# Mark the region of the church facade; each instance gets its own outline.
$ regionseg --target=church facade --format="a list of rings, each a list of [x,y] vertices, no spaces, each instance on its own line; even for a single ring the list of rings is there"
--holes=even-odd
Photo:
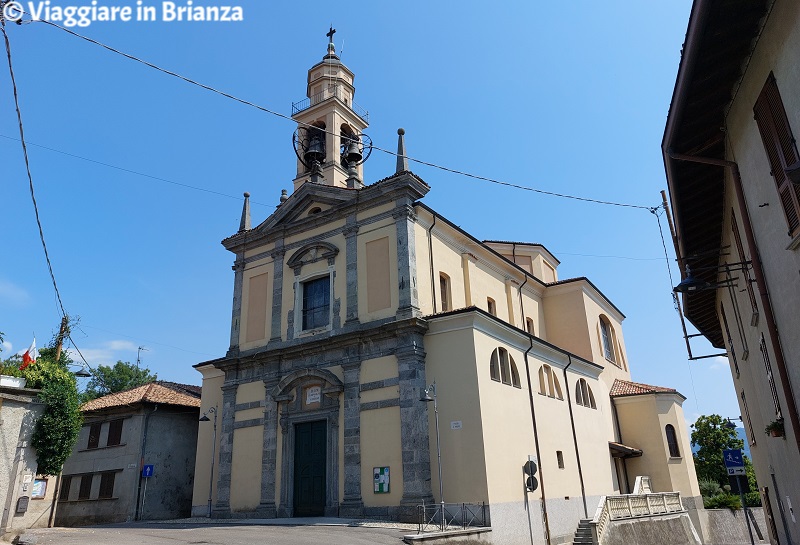
[[[220,425],[200,424],[192,514],[205,515],[210,500],[214,517],[272,517],[331,516],[416,520],[419,504],[485,502],[494,540],[504,543],[569,542],[580,518],[591,518],[602,496],[630,492],[637,475],[649,475],[656,491],[680,491],[688,508],[701,505],[679,392],[632,382],[622,329],[623,313],[586,277],[558,280],[558,259],[540,244],[500,241],[479,241],[421,202],[431,187],[407,168],[403,130],[399,130],[397,172],[364,186],[363,160],[369,152],[366,115],[354,101],[354,74],[341,63],[331,42],[324,59],[309,70],[307,100],[295,106],[297,167],[293,194],[283,196],[276,212],[252,228],[247,193],[239,231],[222,242],[235,256],[230,348],[224,357],[195,365],[203,376],[202,413],[216,407]],[[523,466],[531,459],[537,463],[535,490],[528,490]]]

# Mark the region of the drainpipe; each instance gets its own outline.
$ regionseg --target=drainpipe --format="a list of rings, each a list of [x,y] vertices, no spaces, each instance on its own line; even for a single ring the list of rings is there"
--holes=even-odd
[[[143,430],[141,454],[139,472],[136,507],[134,520],[139,520],[143,513],[140,512],[140,502],[142,490],[143,479],[141,472],[144,466],[147,440],[147,431],[150,417],[158,410],[158,405],[156,404],[153,410],[149,414],[145,415]]]
[[[588,518],[588,510],[587,506],[584,480],[582,470],[581,460],[579,451],[573,411],[570,393],[570,388],[567,375],[567,369],[572,365],[571,355],[567,354],[568,358],[568,364],[563,370],[563,374],[570,418],[573,440],[574,444],[581,490],[584,513],[585,518]]]
[[[524,357],[529,398],[533,432],[535,443],[536,456],[539,463],[539,482],[541,490],[542,504],[542,514],[545,530],[546,544],[551,545],[549,524],[547,512],[543,466],[542,468],[539,440],[537,429],[537,425],[531,379],[528,355],[533,347],[532,337],[529,335],[530,347],[524,352]]]
[[[678,154],[668,148],[667,153],[672,159],[725,167],[730,169],[732,176],[736,199],[745,232],[748,246],[751,251],[751,260],[758,290],[767,323],[767,328],[772,344],[775,348],[775,358],[781,380],[781,386],[787,405],[789,419],[791,424],[796,445],[800,450],[800,422],[781,344],[761,261],[744,195],[743,186],[737,162],[732,161]]]
[[[436,314],[437,312],[437,307],[435,289],[434,268],[432,246],[432,230],[436,222],[436,214],[432,212],[433,220],[428,232],[429,260],[431,291],[433,306],[433,313]]]

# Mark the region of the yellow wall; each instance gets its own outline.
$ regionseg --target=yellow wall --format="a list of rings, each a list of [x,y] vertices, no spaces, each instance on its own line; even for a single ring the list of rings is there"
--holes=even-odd
[[[214,414],[209,414],[210,422],[201,422],[198,427],[198,435],[192,506],[207,505],[209,493],[209,485],[211,466],[211,458]],[[217,441],[219,442],[221,430],[222,396],[221,387],[224,381],[224,374],[209,365],[197,369],[203,376],[201,406],[200,411],[201,415],[206,413],[209,408],[215,407],[219,412],[217,416]],[[218,468],[219,443],[214,447],[215,454],[214,469],[216,476]],[[212,499],[216,502],[216,477],[215,480]]]

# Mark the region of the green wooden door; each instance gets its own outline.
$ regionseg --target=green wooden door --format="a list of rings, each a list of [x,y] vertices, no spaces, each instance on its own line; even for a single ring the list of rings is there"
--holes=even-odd
[[[295,429],[294,483],[294,517],[324,516],[326,489],[326,454],[327,448],[326,421],[317,421],[308,423],[296,424]]]

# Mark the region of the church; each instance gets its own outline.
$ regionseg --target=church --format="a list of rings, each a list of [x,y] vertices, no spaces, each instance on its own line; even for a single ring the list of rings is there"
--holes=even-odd
[[[397,171],[367,184],[363,165],[370,152],[367,113],[354,102],[354,74],[337,56],[331,32],[326,55],[308,71],[306,99],[292,106],[297,175],[272,215],[253,226],[246,192],[239,231],[221,242],[235,257],[230,346],[225,356],[195,365],[203,378],[201,412],[208,420],[199,427],[192,513],[197,516],[257,518],[324,516],[415,521],[421,505],[483,503],[491,540],[498,543],[570,543],[580,519],[591,518],[604,496],[630,493],[639,476],[649,476],[653,491],[678,491],[690,515],[702,506],[681,404],[685,398],[674,389],[633,382],[622,329],[623,313],[586,277],[558,279],[559,259],[539,243],[478,240],[423,203],[425,195],[435,187],[410,171],[402,129],[398,130]]]

